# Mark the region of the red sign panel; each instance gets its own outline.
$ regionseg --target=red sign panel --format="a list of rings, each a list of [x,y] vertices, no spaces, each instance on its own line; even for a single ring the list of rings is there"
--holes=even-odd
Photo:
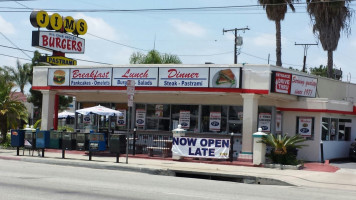
[[[292,75],[288,73],[279,72],[275,72],[274,87],[274,92],[288,94],[290,93],[291,83],[291,79]]]

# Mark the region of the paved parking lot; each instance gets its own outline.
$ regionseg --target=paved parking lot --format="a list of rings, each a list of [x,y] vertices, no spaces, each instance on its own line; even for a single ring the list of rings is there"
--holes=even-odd
[[[341,169],[356,169],[356,162],[352,162],[347,160],[343,161],[332,162],[331,165],[338,167]]]

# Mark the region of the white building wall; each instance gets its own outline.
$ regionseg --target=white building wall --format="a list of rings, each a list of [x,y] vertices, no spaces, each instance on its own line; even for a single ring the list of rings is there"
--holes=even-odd
[[[282,131],[285,135],[287,132],[289,136],[294,136],[296,133],[297,127],[297,117],[305,116],[306,117],[314,117],[315,122],[314,125],[314,140],[309,140],[304,143],[304,144],[308,146],[301,147],[303,148],[298,151],[298,159],[309,161],[319,161],[320,159],[320,147],[321,129],[319,125],[320,123],[321,125],[321,118],[319,113],[315,113],[309,112],[311,113],[301,112],[283,112],[283,122]]]

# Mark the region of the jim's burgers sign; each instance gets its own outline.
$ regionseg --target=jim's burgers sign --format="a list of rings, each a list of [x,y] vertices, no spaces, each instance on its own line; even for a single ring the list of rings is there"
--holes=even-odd
[[[50,15],[45,11],[33,11],[30,16],[30,20],[33,27],[38,28],[38,30],[32,32],[32,46],[40,48],[51,51],[55,51],[63,53],[70,53],[83,54],[85,50],[85,40],[77,36],[84,35],[87,31],[87,22],[83,19],[75,19],[70,16],[63,17],[57,13]],[[40,28],[45,28],[50,31],[41,31]]]

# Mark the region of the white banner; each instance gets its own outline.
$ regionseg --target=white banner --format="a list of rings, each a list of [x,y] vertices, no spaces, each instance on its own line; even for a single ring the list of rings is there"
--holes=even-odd
[[[145,122],[146,114],[145,109],[136,109],[136,126],[139,127],[143,127],[145,126]]]
[[[312,133],[312,117],[299,117],[299,123],[298,130],[298,134],[302,135],[300,136],[310,137]]]
[[[209,130],[214,131],[220,131],[221,125],[221,112],[210,112],[210,117]]]
[[[87,69],[80,68],[74,69],[76,68],[72,69],[71,68],[70,81],[70,85],[73,86],[111,86],[112,68],[85,68]]]
[[[182,110],[180,112],[179,119],[179,123],[181,126],[181,128],[185,129],[189,129],[190,125],[190,111],[186,111]]]
[[[123,115],[117,116],[117,126],[123,127],[126,126],[126,110],[124,109],[121,109],[117,110],[123,113]]]
[[[159,71],[159,86],[162,87],[208,87],[209,83],[208,79],[209,77],[209,68],[160,68]]]
[[[228,159],[229,157],[230,143],[230,139],[226,139],[204,138],[181,137],[180,137],[173,137],[172,154],[185,157],[192,157],[209,158],[224,159]]]
[[[146,86],[157,86],[158,72],[158,68],[113,68],[113,81],[112,85],[115,86],[126,86],[127,84],[127,80],[134,80],[135,82],[135,86],[141,87]]]
[[[300,96],[311,97],[315,97],[316,95],[317,82],[317,78],[313,78],[295,75],[292,75],[291,90],[290,94]]]

